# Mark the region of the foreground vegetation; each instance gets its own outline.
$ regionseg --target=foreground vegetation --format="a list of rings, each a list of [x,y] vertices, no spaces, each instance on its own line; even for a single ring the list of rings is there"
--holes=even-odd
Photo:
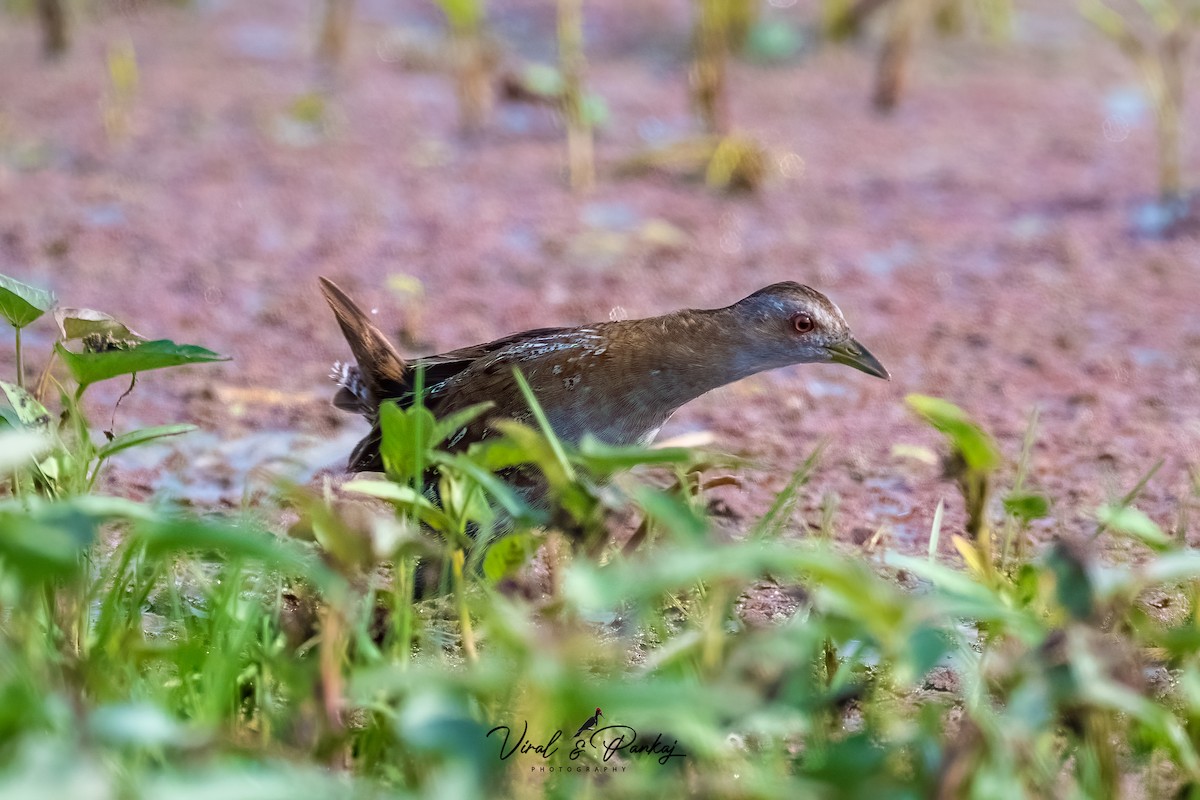
[[[1133,507],[1144,481],[1098,514],[1092,540],[1034,547],[1027,524],[1047,512],[1047,500],[1026,487],[1027,442],[1010,487],[1000,485],[1004,459],[991,438],[958,409],[934,398],[910,397],[911,408],[947,436],[947,471],[960,485],[969,521],[959,536],[932,520],[928,557],[842,551],[832,541],[788,537],[797,495],[818,456],[806,460],[766,514],[732,542],[715,534],[704,494],[744,466],[695,450],[566,446],[546,428],[506,424],[499,437],[453,455],[440,447],[479,408],[440,422],[421,406],[383,408],[385,480],[354,480],[340,488],[279,486],[275,505],[224,518],[98,494],[94,487],[109,455],[185,429],[179,426],[96,437],[80,404],[88,385],[158,367],[214,360],[210,351],[145,338],[98,312],[60,308],[57,354],[72,378],[0,383],[9,403],[0,412],[0,709],[0,797],[232,798],[565,796],[914,797],[1115,796],[1135,784],[1148,796],[1194,795],[1200,785],[1200,625],[1195,615],[1200,557]],[[0,277],[0,311],[19,332],[54,304],[52,296]],[[746,594],[774,584],[797,598],[796,611],[771,625],[749,625],[739,610]],[[519,466],[543,476],[552,500],[548,509],[532,507],[497,476]],[[1095,560],[1101,541],[1138,555],[1119,565]],[[595,735],[569,736],[596,707],[604,710]],[[941,538],[951,539],[962,567],[939,556]],[[284,535],[268,524],[282,509],[294,520]],[[61,414],[50,415],[41,401],[56,395]],[[632,528],[629,540],[616,544],[609,532]]]

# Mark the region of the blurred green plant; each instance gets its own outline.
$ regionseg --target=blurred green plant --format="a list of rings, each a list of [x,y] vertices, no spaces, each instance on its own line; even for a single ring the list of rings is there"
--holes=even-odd
[[[588,192],[594,187],[596,175],[594,157],[594,140],[593,125],[585,107],[586,100],[585,83],[586,61],[583,45],[583,0],[558,0],[558,14],[557,21],[559,66],[562,77],[562,109],[567,131],[568,171],[570,185],[575,192]]]
[[[822,26],[828,40],[839,41],[859,35],[870,17],[887,9],[887,17],[884,34],[876,64],[876,75],[872,101],[877,110],[886,114],[894,109],[903,93],[917,36],[924,25],[930,24],[942,35],[961,34],[973,26],[993,40],[1004,40],[1011,34],[1013,12],[1011,0],[825,0],[822,6]]]
[[[126,37],[110,44],[107,49],[106,62],[108,81],[101,107],[105,129],[110,141],[116,142],[126,140],[131,133],[133,112],[139,89],[140,75],[136,54],[132,40]]]
[[[177,344],[168,340],[149,341],[109,315],[89,309],[59,308],[54,313],[60,331],[35,392],[26,390],[20,331],[56,306],[53,294],[0,274],[0,313],[16,329],[16,383],[0,382],[8,406],[0,406],[0,431],[10,429],[36,434],[47,444],[38,460],[30,460],[11,473],[14,494],[23,494],[21,487],[33,487],[42,495],[67,497],[85,494],[93,488],[106,461],[121,451],[194,430],[194,425],[176,424],[140,429],[118,435],[106,430],[106,443],[96,444],[82,406],[86,390],[97,382],[129,376],[131,392],[138,374],[160,368],[224,360],[221,356],[198,346]],[[62,414],[58,425],[41,399],[50,382],[58,387]],[[76,385],[71,392],[52,378],[51,369],[55,356],[63,362]]]
[[[638,153],[619,162],[616,169],[618,175],[639,175],[651,172],[663,172],[688,179],[701,180],[712,190],[720,192],[738,192],[757,191],[776,171],[774,159],[767,149],[751,138],[736,133],[725,137],[709,136],[689,137]]]
[[[16,365],[16,385],[24,389],[24,366],[21,336],[22,329],[35,321],[55,305],[56,299],[53,293],[20,282],[6,276],[0,275],[0,313],[14,329],[14,342]]]
[[[421,376],[411,406],[381,408],[383,479],[280,489],[277,506],[258,510],[261,519],[294,518],[287,538],[271,533],[259,518],[193,514],[93,493],[0,497],[0,793],[61,797],[81,783],[122,798],[171,798],[252,793],[254,797],[556,797],[590,791],[618,797],[685,796],[699,788],[713,796],[897,797],[1114,796],[1129,782],[1143,782],[1148,796],[1186,796],[1200,785],[1200,765],[1192,735],[1200,724],[1200,664],[1195,609],[1200,590],[1200,557],[1132,505],[1153,470],[1130,492],[1096,512],[1097,536],[1145,554],[1122,564],[1103,563],[1091,542],[1061,541],[994,554],[991,517],[1003,515],[1018,536],[1051,508],[1031,487],[1032,421],[1008,491],[1000,447],[967,413],[940,399],[913,396],[911,408],[945,437],[968,520],[961,533],[949,531],[969,569],[942,562],[935,543],[945,520],[936,514],[929,557],[846,551],[824,536],[801,542],[786,535],[820,451],[804,461],[767,513],[740,538],[716,532],[705,493],[731,479],[704,475],[737,463],[692,450],[565,443],[557,439],[520,375],[532,423],[507,422],[464,451],[445,448],[484,406],[438,420],[424,406]],[[82,355],[121,354],[103,369],[93,360],[76,378],[121,373],[145,341],[104,314],[60,313],[64,340],[97,335],[120,348]],[[17,420],[0,435],[0,479],[28,470],[55,447],[54,434]],[[597,706],[626,736],[612,754],[569,736]],[[796,598],[775,623],[754,622],[744,603],[765,589]],[[557,734],[558,752],[548,755],[497,741],[497,725],[540,747]],[[628,747],[632,728],[643,746],[656,741],[674,756],[647,758]],[[1145,598],[1175,597],[1183,613],[1163,614]]]
[[[693,106],[700,119],[705,133],[713,135],[722,135],[728,132],[727,66],[730,45],[730,38],[736,4],[725,0],[695,0],[695,19],[693,33],[693,46],[694,54],[690,76],[691,97]]]
[[[315,52],[319,81],[326,86],[331,85],[336,79],[344,61],[353,17],[354,0],[318,0],[319,10]]]
[[[496,48],[488,39],[485,28],[486,16],[485,0],[434,0],[443,13],[449,27],[452,69],[455,77],[455,88],[459,106],[461,128],[468,133],[476,133],[484,127],[494,101],[493,74],[497,58]]]
[[[1082,15],[1115,44],[1137,66],[1149,95],[1155,112],[1158,153],[1158,187],[1161,201],[1176,202],[1185,197],[1183,162],[1184,107],[1187,59],[1191,42],[1200,23],[1200,3],[1195,0],[1138,0],[1134,8],[1132,2],[1115,6],[1104,0],[1081,0],[1079,7]],[[1145,30],[1145,22],[1150,23],[1150,30]]]
[[[65,55],[70,45],[70,14],[67,0],[36,0],[36,11],[42,35],[42,46],[43,56],[47,59],[56,59]]]

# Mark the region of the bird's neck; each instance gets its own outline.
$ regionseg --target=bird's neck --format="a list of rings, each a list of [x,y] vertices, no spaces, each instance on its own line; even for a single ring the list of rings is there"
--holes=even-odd
[[[619,343],[615,348],[613,364],[621,390],[638,393],[648,402],[666,409],[668,414],[684,404],[711,390],[761,371],[764,367],[752,359],[742,326],[738,325],[732,308],[707,310],[687,310],[661,316],[612,325],[619,333]]]

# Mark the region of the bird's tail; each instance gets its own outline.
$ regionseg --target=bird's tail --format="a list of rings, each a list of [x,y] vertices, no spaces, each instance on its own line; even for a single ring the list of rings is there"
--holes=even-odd
[[[333,401],[335,406],[371,417],[376,413],[380,400],[396,394],[405,382],[406,362],[383,333],[374,325],[366,314],[335,283],[321,276],[320,281],[322,293],[333,311],[357,363],[357,367],[345,364],[335,364],[333,377],[340,387]]]

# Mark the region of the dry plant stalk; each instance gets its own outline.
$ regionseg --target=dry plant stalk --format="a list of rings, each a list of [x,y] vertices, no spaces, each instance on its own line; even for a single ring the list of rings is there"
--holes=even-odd
[[[321,0],[322,10],[317,39],[316,56],[319,71],[322,80],[331,81],[337,76],[345,54],[354,4],[353,0]]]
[[[586,116],[583,87],[586,61],[583,49],[583,25],[582,0],[558,0],[558,36],[560,69],[563,81],[561,102],[567,133],[568,164],[570,185],[575,192],[591,191],[595,184],[594,139],[592,123]]]
[[[727,17],[726,30],[728,47],[735,51],[741,50],[760,16],[759,0],[727,0]]]
[[[1159,160],[1158,179],[1160,199],[1174,202],[1184,197],[1182,116],[1184,101],[1184,65],[1193,34],[1200,23],[1200,3],[1196,0],[1139,0],[1139,4],[1150,18],[1158,34],[1157,41],[1148,42],[1134,33],[1132,23],[1102,0],[1083,0],[1081,11],[1099,30],[1115,42],[1118,46],[1138,67],[1154,106]]]
[[[113,43],[108,47],[107,58],[108,84],[102,102],[102,111],[106,132],[111,143],[128,139],[132,128],[132,118],[140,83],[140,73],[135,49],[131,40],[125,39]]]
[[[450,26],[450,51],[455,77],[455,87],[460,113],[460,126],[465,133],[479,132],[485,125],[494,101],[494,91],[491,78],[492,54],[483,36],[484,0],[438,0],[438,4],[444,13]]]
[[[868,18],[892,0],[825,0],[822,10],[823,26],[826,35],[834,41],[857,36]]]
[[[869,18],[887,6],[892,7],[884,40],[878,56],[873,102],[877,110],[888,113],[898,104],[907,81],[912,51],[918,31],[930,18],[938,31],[944,35],[960,34],[966,31],[970,22],[974,22],[993,40],[1005,40],[1011,32],[1012,18],[1011,0],[825,0],[823,25],[826,36],[835,41],[857,36]],[[974,15],[968,15],[968,9],[974,9]]]
[[[691,71],[692,100],[706,132],[712,134],[724,134],[728,128],[726,77],[728,54],[728,35],[729,15],[726,0],[697,0],[698,8],[694,37],[695,56]]]
[[[908,76],[912,50],[918,28],[929,10],[929,0],[896,0],[889,23],[886,37],[880,51],[877,67],[873,104],[878,111],[885,113],[892,111],[898,102]]]
[[[37,0],[37,13],[43,37],[43,56],[48,59],[55,59],[65,54],[69,45],[69,31],[67,10],[65,6],[66,0]]]

